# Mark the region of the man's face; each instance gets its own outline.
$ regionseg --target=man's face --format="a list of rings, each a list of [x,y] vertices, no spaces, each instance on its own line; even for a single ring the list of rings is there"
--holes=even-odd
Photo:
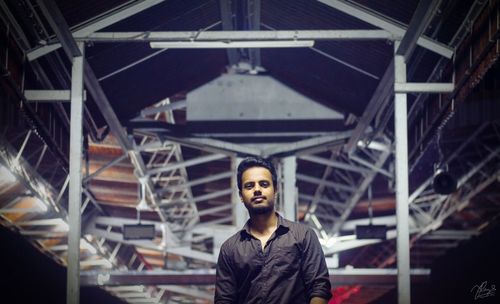
[[[275,191],[272,180],[272,175],[268,169],[261,167],[251,167],[243,172],[242,177],[242,189],[240,193],[240,197],[248,210],[250,214],[262,214],[274,211]]]

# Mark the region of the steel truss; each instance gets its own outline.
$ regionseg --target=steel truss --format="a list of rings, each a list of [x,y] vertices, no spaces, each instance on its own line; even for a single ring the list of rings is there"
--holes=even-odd
[[[142,270],[149,266],[138,247],[213,263],[217,254],[217,248],[210,254],[194,250],[190,246],[196,239],[195,232],[201,240],[208,236],[219,239],[214,243],[220,245],[222,238],[231,233],[227,227],[218,227],[215,223],[228,221],[227,217],[219,217],[215,222],[199,224],[201,215],[211,214],[216,216],[234,207],[233,202],[224,202],[218,206],[199,212],[197,202],[231,194],[226,189],[194,198],[191,187],[234,176],[234,165],[231,171],[190,181],[185,167],[230,157],[234,159],[237,153],[273,156],[289,153],[297,154],[299,160],[326,166],[321,178],[296,173],[297,180],[317,185],[314,193],[299,193],[299,200],[310,205],[305,219],[319,231],[328,254],[376,243],[375,240],[360,241],[347,238],[333,249],[326,243],[337,236],[350,223],[346,220],[377,174],[392,180],[393,168],[389,163],[393,150],[393,143],[384,130],[388,119],[374,109],[386,109],[393,93],[404,93],[421,90],[421,84],[396,83],[393,75],[394,63],[389,66],[353,134],[332,134],[329,138],[319,137],[281,147],[256,149],[215,140],[195,138],[177,138],[143,130],[131,135],[125,133],[89,65],[85,62],[85,82],[89,94],[93,95],[125,154],[105,165],[93,174],[84,177],[84,182],[89,181],[97,176],[104,170],[129,157],[138,180],[146,189],[146,208],[157,212],[161,220],[153,223],[163,237],[150,242],[127,242],[114,230],[130,220],[97,216],[90,218],[80,244],[89,244],[88,252],[82,256],[81,267],[86,269],[119,268],[130,270]],[[410,195],[410,231],[413,235],[410,246],[427,235],[439,237],[439,228],[450,215],[466,207],[475,195],[497,179],[500,173],[493,164],[498,162],[498,146],[482,140],[483,136],[471,136],[447,161],[450,168],[457,161],[464,167],[459,180],[459,192],[448,197],[439,196],[432,192],[430,177]],[[385,17],[345,1],[324,0],[324,3],[383,29],[374,31],[277,32],[271,37],[259,31],[239,32],[204,32],[200,37],[210,41],[227,37],[241,40],[256,39],[288,39],[290,35],[303,39],[385,39],[410,41],[398,55],[410,56],[413,48],[418,44],[447,58],[453,54],[453,49],[422,35],[420,27],[425,26],[426,21],[408,28],[391,22]],[[42,10],[58,35],[50,40],[51,44],[29,51],[28,58],[32,61],[62,46],[70,59],[77,51],[75,39],[99,41],[128,41],[132,39],[152,40],[184,39],[200,33],[148,33],[148,37],[130,33],[94,33],[100,29],[162,1],[129,3],[89,24],[71,31],[65,25],[59,12],[49,10],[51,1],[40,1]],[[28,132],[17,154],[14,149],[2,150],[2,164],[16,168],[21,164],[20,171],[14,173],[33,194],[49,202],[50,212],[58,216],[43,217],[38,210],[22,210],[34,214],[22,221],[12,223],[24,234],[38,240],[53,235],[65,237],[65,233],[57,230],[37,231],[25,228],[36,226],[52,226],[67,217],[61,205],[69,180],[69,174],[59,183],[60,189],[56,190],[35,173],[48,149],[46,145],[39,149],[40,153],[34,169],[24,163],[22,153],[32,133]],[[177,295],[211,300],[211,291],[208,287],[161,286],[107,286],[105,289],[129,302],[141,303],[178,302]],[[166,99],[141,113],[144,119],[174,123],[172,112],[178,105],[173,105]],[[395,256],[393,249],[387,248],[386,252],[371,261],[373,267],[384,267],[393,263]],[[209,155],[187,160],[182,157],[181,145],[208,151]],[[49,247],[55,258],[63,263],[68,247],[62,243]],[[85,198],[81,213],[86,214],[90,202],[99,211],[99,206],[88,189],[84,189]],[[460,162],[460,152],[465,150],[477,153],[478,163]],[[427,92],[450,91],[450,84],[436,84]],[[95,277],[99,285],[105,285],[109,278],[102,272]],[[253,51],[250,55],[253,67],[259,64],[259,54]],[[17,212],[7,204],[0,209],[1,214]],[[229,61],[233,63],[237,60],[233,51],[228,49]],[[221,11],[224,19],[228,18],[227,6],[221,5]],[[223,28],[230,31],[232,26],[223,20]],[[339,149],[347,137],[351,138],[343,150]],[[390,230],[388,239],[395,238],[396,231]],[[329,151],[329,158],[315,153]],[[125,252],[129,245],[137,246],[129,253]],[[253,1],[252,9],[257,9],[259,1]],[[485,126],[480,130],[489,130],[498,126]],[[253,23],[258,23],[259,17],[254,13]]]
[[[419,240],[431,239],[453,241],[451,245],[443,247],[456,246],[460,240],[466,239],[478,234],[488,225],[489,221],[468,230],[447,230],[441,228],[450,217],[468,207],[474,197],[488,186],[497,181],[500,175],[500,171],[497,165],[500,159],[500,136],[498,132],[499,124],[495,122],[483,125],[459,146],[452,155],[445,160],[450,168],[456,168],[454,173],[458,180],[458,190],[453,194],[448,196],[436,194],[432,186],[432,176],[423,182],[410,196],[410,216],[416,229],[410,240],[410,247],[415,246]],[[395,259],[394,247],[387,245],[384,253],[374,257],[369,264],[374,267],[386,267],[394,263]],[[474,156],[475,162],[466,161],[462,155],[467,155],[467,160]],[[491,134],[496,134],[492,139]],[[443,253],[442,249],[437,253]]]
[[[4,224],[16,230],[30,240],[32,244],[61,265],[67,266],[68,247],[67,242],[69,229],[67,208],[69,175],[64,172],[61,167],[51,167],[51,172],[60,170],[64,177],[61,182],[51,180],[54,176],[47,171],[41,171],[43,175],[38,174],[41,159],[48,157],[44,143],[29,130],[25,135],[18,149],[14,148],[4,137],[0,137],[0,165],[12,175],[13,179],[1,185],[0,191],[2,196],[2,203],[0,207],[0,215]],[[80,240],[80,248],[82,252],[80,263],[81,269],[103,269],[120,266],[120,262],[102,250],[103,244],[96,244],[87,236]],[[96,211],[100,212],[100,207],[94,202],[90,192],[86,189],[80,211],[84,219],[90,218]],[[30,153],[24,148],[28,146],[39,153]],[[6,197],[12,197],[11,201],[4,202]]]

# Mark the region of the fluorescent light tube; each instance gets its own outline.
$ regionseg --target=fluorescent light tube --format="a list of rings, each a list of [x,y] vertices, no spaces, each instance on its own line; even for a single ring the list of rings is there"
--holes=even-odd
[[[160,42],[151,42],[150,44],[151,48],[170,48],[174,49],[207,48],[276,48],[303,47],[313,47],[315,40],[277,40],[269,41],[197,41],[182,41]]]

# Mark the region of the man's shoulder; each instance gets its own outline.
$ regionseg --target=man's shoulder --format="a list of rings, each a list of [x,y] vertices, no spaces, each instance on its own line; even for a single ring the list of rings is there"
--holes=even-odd
[[[240,230],[238,231],[232,235],[222,243],[221,247],[221,251],[225,251],[226,252],[230,251],[234,248],[241,242],[242,236],[242,230]]]
[[[303,223],[292,221],[285,219],[283,219],[284,223],[288,226],[291,231],[298,234],[298,236],[302,236],[303,237],[306,233],[311,232],[313,232],[313,229],[309,226]]]

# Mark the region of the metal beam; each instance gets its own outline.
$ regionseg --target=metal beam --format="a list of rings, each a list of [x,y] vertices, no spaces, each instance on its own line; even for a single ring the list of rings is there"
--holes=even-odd
[[[265,157],[269,157],[281,154],[295,153],[293,154],[298,155],[302,155],[308,153],[313,153],[320,152],[317,150],[322,150],[331,149],[336,146],[344,144],[347,139],[351,136],[351,131],[342,132],[331,134],[333,132],[329,132],[326,134],[322,134],[316,137],[301,140],[294,142],[288,143],[284,143],[277,145],[265,148],[262,151],[262,155]],[[278,136],[280,134],[275,134]]]
[[[322,179],[298,173],[297,172],[296,178],[297,176],[297,180],[305,182],[312,183],[320,185],[321,184],[332,188],[337,190],[338,191],[342,190],[343,191],[352,192],[357,191],[355,187],[339,183],[326,180],[327,179]]]
[[[157,252],[161,252],[164,250],[159,245],[152,241],[144,240],[123,240],[123,234],[115,232],[102,230],[103,229],[99,229],[92,227],[88,227],[85,231],[86,234],[90,234],[96,237],[104,238],[106,240],[112,241],[135,246],[144,248],[159,251]]]
[[[212,293],[205,291],[200,290],[196,288],[171,285],[167,286],[161,285],[157,285],[158,288],[171,292],[179,294],[188,296],[192,298],[198,299],[202,299],[212,301],[214,297]]]
[[[207,155],[185,161],[168,165],[158,168],[152,169],[146,172],[149,176],[170,171],[181,168],[184,168],[201,164],[208,162],[219,160],[227,157],[226,155],[218,154],[209,154],[211,155]]]
[[[450,93],[454,91],[455,85],[452,83],[400,83],[396,82],[394,85],[394,92],[397,93]]]
[[[222,31],[228,31],[234,30],[234,19],[238,17],[233,13],[232,8],[232,0],[219,0],[220,11],[222,27]],[[228,62],[230,66],[236,66],[240,59],[240,55],[238,50],[234,49],[227,49]]]
[[[104,273],[97,271],[88,271],[82,272],[81,283],[82,281],[82,286],[96,286],[100,285],[111,286],[140,285],[209,285],[215,283],[215,269],[204,269],[200,270],[190,270],[180,271],[166,270],[144,271],[108,271]],[[105,274],[108,279],[100,284],[98,279],[100,274]]]
[[[321,40],[392,40],[396,37],[384,30],[285,30],[279,30],[277,31],[204,31],[154,32],[99,32],[91,34],[87,36],[73,36],[77,41],[112,42],[116,43],[121,42],[136,42],[140,41],[147,42],[209,42],[226,41],[237,42],[260,41],[298,41]]]
[[[358,173],[363,175],[371,172],[371,170],[364,168],[345,163],[337,161],[331,160],[316,156],[312,155],[303,155],[299,156],[300,159],[320,164],[330,167],[341,169]]]
[[[81,226],[81,215],[80,211],[82,196],[82,157],[83,141],[82,137],[83,109],[83,93],[84,45],[80,42],[78,55],[73,58],[71,89],[71,102],[70,155],[70,172],[68,208],[68,215],[69,229],[68,236],[67,289],[67,303],[75,304],[79,304],[80,286],[80,248]]]
[[[454,149],[453,153],[451,154],[443,164],[443,165],[447,165],[451,163],[454,159],[458,157],[463,150],[470,144],[476,140],[479,136],[486,128],[488,125],[487,123],[483,123],[482,125],[475,129],[473,133],[464,141],[461,144],[458,148]],[[409,198],[409,202],[411,203],[415,202],[425,189],[430,186],[433,180],[433,175],[431,175],[413,192]]]
[[[411,56],[416,46],[418,40],[424,32],[441,1],[439,0],[420,0],[410,22],[407,30],[396,51],[396,55],[402,55],[406,63]]]
[[[86,36],[94,32],[102,29],[142,11],[164,1],[165,0],[138,0],[140,1],[135,1],[130,5],[121,8],[106,15],[99,18],[99,19],[72,32],[73,36]],[[27,57],[30,62],[61,47],[61,42],[39,47],[27,53]]]
[[[67,102],[71,100],[70,90],[25,90],[24,93],[27,101],[35,102]],[[86,101],[86,93],[87,92],[83,91],[83,100]]]
[[[357,190],[348,200],[344,209],[344,211],[338,221],[334,222],[332,231],[329,233],[334,234],[339,232],[343,224],[347,219],[355,206],[361,198],[368,187],[371,184],[378,172],[370,169],[370,173],[364,176],[361,182],[357,185]],[[376,161],[374,165],[377,167],[382,167],[385,163],[391,154],[391,151],[382,151],[378,156]]]
[[[253,146],[247,146],[210,138],[188,138],[172,135],[162,134],[158,135],[164,140],[168,140],[173,142],[178,143],[184,146],[192,147],[203,151],[212,152],[233,154],[236,153],[250,155],[261,155],[262,151],[258,148]]]
[[[208,176],[194,180],[189,181],[181,184],[170,186],[163,188],[157,190],[157,193],[174,192],[178,191],[182,191],[188,187],[196,186],[197,185],[204,184],[218,180],[232,177],[235,174],[231,171],[227,171],[229,172],[225,172]]]
[[[465,240],[470,238],[479,234],[479,232],[475,230],[435,230],[423,236],[421,239],[426,240]],[[456,244],[453,245],[456,246]]]
[[[385,225],[389,227],[396,226],[397,223],[396,216],[393,215],[389,216],[380,216],[371,218],[366,218],[350,220],[346,221],[342,227],[342,231],[350,231],[355,230],[355,226],[360,225],[367,225],[371,223],[375,225]],[[409,217],[409,227],[413,229],[418,227],[417,226],[413,218],[414,217]]]
[[[358,143],[363,137],[368,127],[378,111],[378,109],[384,108],[384,106],[388,101],[393,92],[394,82],[394,61],[392,60],[387,68],[374,93],[370,99],[366,108],[364,111],[362,116],[356,126],[351,137],[346,145],[345,150],[349,156],[356,150]]]
[[[297,220],[298,189],[296,187],[296,168],[297,170],[296,156],[287,156],[282,159],[282,164],[283,168],[282,172],[283,176],[283,216],[287,219],[293,221]]]
[[[215,269],[198,269],[196,270],[175,271],[169,270],[139,271],[88,271],[82,272],[81,282],[83,286],[107,286],[107,288],[114,286],[131,287],[137,285],[157,285],[163,289],[165,284],[169,286],[178,285],[213,285],[215,282]],[[334,285],[348,285],[355,284],[374,285],[387,284],[392,286],[396,283],[397,269],[382,269],[360,268],[353,269],[339,268],[329,270],[330,279]],[[412,277],[412,281],[416,280],[420,281],[429,279],[430,269],[412,269],[408,272]],[[103,277],[107,278],[106,280],[98,279]]]
[[[334,201],[323,197],[315,198],[315,196],[304,194],[299,194],[299,198],[303,200],[306,200],[311,201],[316,200],[317,203],[322,203],[333,206],[336,209],[340,212],[343,212],[346,206],[346,204],[338,201]]]
[[[151,115],[155,115],[156,114],[174,110],[186,108],[187,104],[187,100],[180,100],[182,101],[178,101],[155,107],[152,107],[141,110],[141,116],[144,117]]]
[[[240,157],[233,156],[231,159],[231,168],[232,172],[231,183],[232,194],[231,198],[232,210],[232,221],[234,226],[241,229],[244,225],[248,218],[248,214],[246,209],[241,199],[237,179],[237,168],[243,159]]]
[[[497,180],[500,175],[500,170],[496,170],[491,176],[485,178],[484,176],[480,175],[483,179],[480,183],[475,185],[473,189],[469,192],[464,188],[463,193],[458,192],[443,203],[441,198],[437,199],[435,202],[440,208],[435,220],[431,221],[428,225],[419,229],[418,233],[412,237],[410,244],[414,245],[419,238],[427,239],[425,238],[443,240],[449,239],[453,240],[462,239],[467,239],[476,232],[470,231],[464,231],[461,233],[449,231],[445,231],[443,235],[439,236],[429,236],[430,232],[437,229],[442,225],[443,221],[454,213],[465,208],[473,197]],[[392,254],[376,267],[384,267],[393,262],[396,254]],[[470,177],[468,173],[466,176],[462,177],[458,183],[459,187],[465,184]],[[439,235],[439,231],[435,233]]]
[[[410,280],[409,273],[410,265],[409,242],[409,202],[408,198],[409,194],[408,177],[408,152],[407,129],[407,95],[404,93],[395,93],[395,127],[395,161],[396,183],[396,206],[397,228],[397,257],[398,279],[398,303],[403,304],[410,303]],[[406,66],[403,55],[395,55],[394,61],[395,65],[394,73],[396,82],[406,83]]]
[[[223,205],[211,208],[198,211],[198,215],[201,216],[205,215],[212,214],[230,209],[232,208],[232,204],[225,204]]]
[[[225,190],[221,190],[209,193],[192,198],[192,201],[196,203],[197,202],[208,200],[219,197],[227,195],[231,195],[232,189],[223,189]],[[165,199],[167,200],[162,200],[160,204],[159,203],[159,207],[164,207],[175,204],[182,203],[186,203],[189,201],[185,199],[175,200],[171,200]]]
[[[87,176],[83,179],[83,183],[86,183],[97,176],[104,171],[113,166],[119,163],[125,159],[128,158],[128,154],[123,154],[123,155],[112,160],[99,168],[91,174]]]
[[[370,24],[388,31],[392,34],[401,38],[405,35],[407,29],[405,26],[401,25],[378,13],[376,13],[360,5],[345,1],[346,0],[317,0],[320,2]],[[418,45],[436,53],[449,59],[454,55],[454,50],[446,45],[425,36],[421,36],[417,41]]]
[[[350,159],[372,170],[376,171],[381,174],[391,179],[393,178],[393,174],[389,172],[388,171],[374,165],[368,161],[359,157],[354,154],[352,154],[351,156],[350,154]]]
[[[254,30],[259,31],[261,22],[261,0],[246,0],[247,7],[246,12],[246,19],[248,23],[248,30]],[[253,48],[248,49],[250,60],[251,69],[257,71],[257,67],[261,67],[261,57],[259,48]]]
[[[350,68],[358,72],[377,80],[379,79],[379,77],[361,68],[332,55],[317,48],[313,47],[309,49],[325,57],[334,61]],[[261,22],[261,25],[265,28],[275,31],[277,29],[272,27],[267,24]]]

